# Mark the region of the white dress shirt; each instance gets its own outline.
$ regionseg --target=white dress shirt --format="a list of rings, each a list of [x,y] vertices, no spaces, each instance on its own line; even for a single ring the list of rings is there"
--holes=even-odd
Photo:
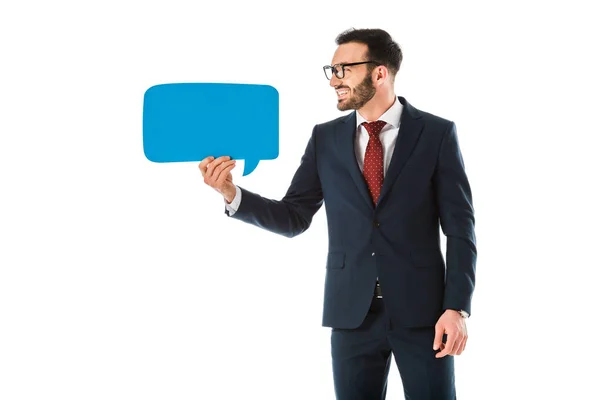
[[[396,95],[393,105],[378,119],[387,122],[380,134],[380,138],[383,148],[384,178],[391,160],[398,135],[403,106],[399,101]],[[355,154],[360,170],[363,171],[365,153],[369,138],[369,135],[364,126],[360,125],[364,122],[374,122],[368,121],[358,112],[356,114],[356,123]],[[226,200],[225,205],[230,217],[238,209],[241,202],[241,190],[236,184],[236,194],[230,205]]]

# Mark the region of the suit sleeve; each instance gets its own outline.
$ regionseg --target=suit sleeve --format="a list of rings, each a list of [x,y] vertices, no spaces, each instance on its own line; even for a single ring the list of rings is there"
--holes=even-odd
[[[249,223],[261,228],[290,238],[299,235],[308,229],[315,214],[323,204],[323,195],[316,162],[316,138],[317,126],[315,126],[298,168],[284,197],[280,200],[269,199],[241,187],[241,201],[236,212],[230,215],[226,209],[226,214],[233,218]]]
[[[442,140],[438,157],[438,163],[434,177],[438,208],[442,230],[447,238],[446,259],[446,281],[443,308],[447,309],[464,310],[471,315],[471,301],[475,285],[475,274],[477,253],[476,246],[474,210],[470,185],[466,173],[454,122],[450,122]]]

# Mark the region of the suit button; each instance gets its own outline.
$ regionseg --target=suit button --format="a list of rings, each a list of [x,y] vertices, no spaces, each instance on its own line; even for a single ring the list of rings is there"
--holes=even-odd
[[[373,251],[372,256],[375,256],[375,253]]]
[[[375,226],[373,227],[377,227],[376,228],[380,226],[380,223],[378,221],[374,221],[373,225]]]

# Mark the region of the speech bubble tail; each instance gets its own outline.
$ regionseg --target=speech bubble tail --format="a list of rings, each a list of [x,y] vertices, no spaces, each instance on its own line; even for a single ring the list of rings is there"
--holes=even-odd
[[[255,160],[248,159],[244,160],[244,169],[243,176],[245,176],[249,174],[255,170],[259,163],[259,160]]]

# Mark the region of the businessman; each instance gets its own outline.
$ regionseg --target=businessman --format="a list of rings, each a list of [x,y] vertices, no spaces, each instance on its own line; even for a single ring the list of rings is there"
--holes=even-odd
[[[334,120],[315,125],[298,168],[284,197],[280,200],[269,199],[233,184],[231,173],[236,163],[228,157],[208,157],[198,164],[205,183],[223,195],[228,216],[284,236],[293,237],[307,231],[316,212],[325,204],[329,235],[322,326],[331,327],[331,357],[336,397],[341,400],[385,399],[390,361],[393,353],[407,399],[456,399],[453,357],[464,352],[467,340],[466,320],[470,314],[475,282],[476,248],[472,194],[453,122],[416,108],[394,91],[394,81],[402,60],[401,49],[388,33],[379,29],[351,29],[340,34],[336,40],[337,47],[330,65],[323,67],[330,85],[337,94],[337,107],[340,111],[355,110]],[[447,241],[445,261],[440,248],[440,225]]]

